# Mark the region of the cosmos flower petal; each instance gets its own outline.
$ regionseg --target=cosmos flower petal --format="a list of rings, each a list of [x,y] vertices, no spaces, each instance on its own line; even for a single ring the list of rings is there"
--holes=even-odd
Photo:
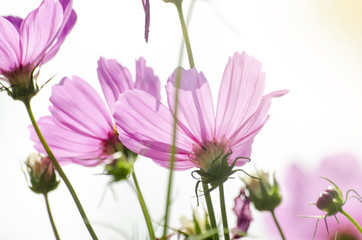
[[[67,36],[74,26],[77,19],[77,16],[75,12],[72,8],[72,2],[74,1],[68,0],[61,0],[60,2],[63,8],[63,21],[61,26],[59,30],[57,38],[56,37],[55,42],[46,54],[43,60],[43,64],[44,63],[50,60],[57,52]]]
[[[220,87],[219,94],[216,117],[216,138],[219,138],[223,136],[229,138],[257,109],[263,94],[265,82],[265,75],[261,70],[261,63],[256,59],[244,53],[240,54],[236,52],[232,58],[230,58],[226,66]]]
[[[107,139],[109,133],[114,129],[112,121],[106,106],[98,94],[87,82],[82,79],[74,76],[72,80],[68,78],[63,78],[60,84],[53,86],[50,101],[54,104],[49,108],[52,114],[52,115],[58,122],[78,133],[86,136],[90,136]]]
[[[112,59],[106,59],[101,57],[98,62],[98,66],[97,71],[99,80],[105,97],[109,108],[112,114],[114,111],[114,105],[118,98],[121,93],[128,89],[132,89],[134,85],[131,75],[127,68],[119,64],[116,60]]]
[[[102,144],[102,140],[98,138],[86,136],[73,131],[73,130],[62,125],[58,123],[50,116],[46,116],[39,119],[37,123],[44,137],[56,158],[63,164],[70,162],[76,162],[86,166],[90,166],[97,165],[100,161],[99,156],[103,155],[100,146]],[[38,137],[32,126],[30,126],[30,133],[31,139],[35,142],[34,146],[37,151],[41,153],[46,154],[46,153],[42,145],[38,139]]]
[[[179,91],[178,114],[178,118],[181,123],[184,130],[186,133],[186,130],[191,131],[193,137],[200,145],[207,140],[213,139],[214,135],[215,119],[212,97],[209,84],[201,71],[199,74],[196,69],[187,70],[181,69],[181,79]],[[171,112],[174,112],[174,108],[176,89],[177,68],[168,80],[166,88],[168,99],[168,104]]]
[[[11,22],[18,32],[20,31],[20,28],[23,21],[23,19],[19,17],[11,16],[7,16],[3,18],[7,19],[10,23]]]
[[[44,0],[40,6],[40,7],[31,12],[24,20],[21,26],[20,31],[20,38],[22,54],[22,62],[24,65],[31,64],[38,64],[42,59],[47,49],[51,46],[62,24],[63,20],[63,9],[61,5],[58,1],[50,0]]]
[[[121,142],[130,150],[144,156],[152,158],[159,164],[164,166],[168,166],[171,154],[170,153],[173,135],[173,118],[169,110],[158,100],[146,92],[135,89],[132,91],[127,91],[122,94],[116,104],[114,117]],[[193,163],[188,161],[188,154],[192,149],[192,140],[177,126],[177,143],[175,169],[185,169],[193,167]]]
[[[141,56],[138,61],[136,63],[136,75],[135,88],[142,90],[150,94],[159,100],[161,99],[160,90],[160,82],[158,77],[154,75],[153,69],[148,67],[147,68],[145,59]]]
[[[0,17],[0,72],[11,72],[14,68],[18,67],[20,59],[19,39],[19,34],[15,25],[7,19],[3,17]]]

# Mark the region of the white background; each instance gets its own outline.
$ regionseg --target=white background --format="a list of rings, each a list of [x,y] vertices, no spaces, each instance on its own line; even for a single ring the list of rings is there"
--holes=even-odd
[[[345,0],[341,5],[338,0],[222,0],[196,0],[189,31],[197,70],[204,72],[212,87],[213,95],[216,101],[220,81],[227,59],[236,51],[245,51],[262,61],[267,78],[267,92],[280,89],[290,89],[290,94],[274,100],[270,112],[271,118],[254,141],[252,160],[260,168],[277,172],[277,176],[281,176],[289,163],[293,161],[312,166],[316,165],[323,156],[347,151],[362,159],[362,93],[362,54],[362,2],[357,0]],[[176,10],[172,4],[167,4],[160,0],[151,0],[151,23],[149,43],[144,42],[144,14],[141,0],[122,0],[84,1],[76,0],[73,6],[78,16],[78,21],[55,58],[41,68],[40,85],[55,74],[55,78],[33,99],[33,108],[36,118],[48,114],[47,108],[52,85],[57,83],[63,76],[79,76],[87,80],[101,93],[96,73],[97,61],[100,56],[115,58],[135,75],[135,60],[143,55],[159,77],[163,86],[177,64],[181,40],[181,31]],[[20,164],[33,150],[27,128],[30,122],[21,103],[14,101],[4,93],[0,93],[0,157],[1,165],[0,184],[0,239],[52,239],[53,237],[42,196],[33,193],[28,189]],[[111,185],[117,197],[116,201],[107,185],[110,179],[101,175],[103,167],[89,168],[68,164],[64,169],[73,184],[100,239],[145,239],[147,235],[143,217],[136,197],[126,181]],[[151,160],[140,157],[135,167],[145,198],[156,226],[160,223],[163,215],[168,171],[157,166]],[[61,183],[58,189],[49,196],[56,224],[62,239],[90,239],[65,185]],[[170,226],[180,227],[179,218],[183,214],[190,218],[192,209],[196,207],[194,195],[195,180],[191,178],[190,171],[176,173]],[[0,15],[17,15],[23,17],[39,5],[41,1],[17,0],[10,1],[0,0]],[[242,185],[239,179],[226,182],[227,207],[231,210],[234,199]],[[261,224],[260,215],[256,215],[249,233],[260,239],[270,239]],[[235,226],[235,216],[229,211],[229,226]],[[255,168],[252,163],[243,168],[250,172]],[[184,0],[185,16],[190,0]],[[182,66],[188,67],[186,55]],[[166,100],[165,91],[162,87],[162,98]],[[100,205],[102,193],[105,197]],[[197,210],[202,213],[202,206]]]

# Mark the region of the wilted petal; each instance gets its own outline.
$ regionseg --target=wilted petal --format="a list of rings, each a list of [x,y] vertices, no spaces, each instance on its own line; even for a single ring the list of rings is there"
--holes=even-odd
[[[0,17],[0,72],[9,72],[18,66],[19,66],[20,59],[21,57],[19,45],[19,34],[15,26],[10,21],[3,17]]]
[[[173,118],[170,112],[162,103],[152,96],[145,92],[135,89],[132,91],[127,91],[122,94],[116,104],[114,117],[121,142],[129,149],[141,155],[151,158],[160,165],[168,167],[171,154],[170,155],[173,135]],[[189,161],[188,153],[191,151],[193,143],[178,126],[177,131],[176,156],[175,169],[181,170],[193,167],[193,163]]]
[[[38,62],[42,60],[46,51],[50,46],[53,42],[58,33],[63,21],[63,9],[61,5],[58,1],[50,0],[45,0],[40,6],[40,7],[31,12],[24,20],[21,26],[20,31],[20,37],[22,52],[22,64],[26,65],[29,64],[38,64]]]
[[[98,62],[98,66],[97,70],[98,76],[102,89],[110,110],[113,115],[114,111],[114,107],[115,103],[119,97],[119,95],[128,89],[132,89],[134,85],[131,75],[126,67],[121,66],[116,60],[112,59],[106,59],[101,57]]]
[[[191,132],[192,136],[189,138],[196,138],[195,140],[202,145],[205,140],[213,140],[214,135],[215,117],[211,93],[209,85],[206,79],[202,73],[198,73],[196,69],[187,70],[181,69],[181,75],[179,92],[178,113],[178,118],[185,132]],[[166,87],[168,98],[168,104],[171,112],[174,112],[175,97],[176,91],[177,68],[169,79]]]
[[[143,6],[145,13],[145,39],[147,43],[148,41],[149,32],[150,22],[150,9],[149,0],[142,0]]]
[[[60,84],[53,86],[50,101],[54,104],[50,108],[51,113],[56,120],[65,126],[80,134],[88,136],[106,139],[108,138],[108,134],[113,131],[113,124],[106,106],[96,91],[85,81],[77,77],[73,77],[73,80],[67,78],[63,78]]]
[[[154,75],[153,69],[148,67],[147,68],[145,59],[141,57],[136,63],[136,75],[135,88],[145,91],[153,96],[157,99],[159,100],[161,99],[160,90],[160,83],[158,77]]]
[[[216,138],[219,138],[223,136],[230,138],[235,132],[257,109],[263,94],[265,82],[265,74],[261,70],[261,63],[256,59],[247,55],[246,53],[238,54],[240,53],[235,53],[232,59],[231,57],[226,66],[220,87],[216,117]]]
[[[231,239],[237,239],[243,236],[239,233],[247,233],[248,227],[249,229],[250,224],[253,219],[252,218],[250,207],[250,201],[245,194],[245,189],[241,189],[239,196],[235,198],[235,205],[233,209],[233,210],[237,217],[237,224],[236,228],[233,229],[233,238]]]

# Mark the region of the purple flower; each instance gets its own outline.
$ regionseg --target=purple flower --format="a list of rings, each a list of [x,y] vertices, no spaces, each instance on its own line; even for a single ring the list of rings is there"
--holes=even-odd
[[[315,230],[316,218],[303,218],[298,216],[323,216],[327,213],[310,204],[316,201],[321,192],[325,190],[331,184],[319,176],[324,176],[336,183],[344,194],[350,188],[355,189],[358,193],[362,192],[361,184],[362,178],[360,161],[350,154],[338,154],[325,158],[316,169],[305,169],[295,164],[290,166],[284,181],[280,182],[284,197],[282,203],[278,208],[278,218],[279,222],[282,227],[287,239],[293,239],[297,240],[312,239]],[[339,239],[361,239],[361,235],[351,222],[338,212],[337,215],[339,225],[333,216],[327,217],[329,236],[323,220],[319,221],[317,231],[314,239],[335,239],[336,232]],[[343,209],[353,217],[357,222],[362,223],[362,216],[361,205],[358,200],[351,198],[343,205]],[[266,220],[268,227],[276,237],[280,234],[274,225],[269,224],[272,220],[269,215]]]
[[[20,18],[11,16],[5,17],[0,17],[0,73],[5,81],[9,82],[16,95],[22,93],[16,93],[22,90],[26,92],[29,88],[33,88],[32,78],[34,69],[40,66],[51,59],[57,52],[68,34],[73,27],[77,18],[75,13],[72,9],[72,0],[44,0],[39,7],[31,12],[24,20]]]
[[[149,0],[142,0],[143,7],[145,12],[145,39],[147,43],[148,41],[149,34],[150,20],[150,7]]]
[[[112,114],[114,110],[114,105],[120,94],[126,90],[135,88],[146,91],[153,96],[158,99],[160,98],[159,83],[159,79],[153,74],[153,70],[145,66],[145,60],[141,57],[136,63],[136,81],[133,82],[129,71],[115,60],[108,60],[104,58],[100,58],[98,62],[98,75],[101,86],[108,105],[108,108],[97,92],[85,81],[78,77],[73,77],[73,79],[63,78],[61,82],[53,87],[50,100],[53,105],[49,107],[51,115],[40,118],[38,124],[45,138],[57,159],[60,163],[73,162],[88,166],[94,166],[112,157],[113,154],[124,147],[118,139],[118,138],[112,118]],[[43,147],[33,129],[31,131],[31,137],[35,144],[35,148],[40,152],[45,153]]]
[[[214,111],[213,102],[209,85],[202,72],[199,73],[196,69],[187,70],[181,69],[181,85],[179,91],[179,102],[177,132],[175,169],[180,170],[188,169],[196,166],[206,170],[216,158],[223,154],[224,156],[232,151],[229,162],[233,162],[236,157],[249,157],[251,153],[251,146],[254,138],[263,126],[269,117],[267,113],[273,97],[277,97],[287,94],[286,90],[277,91],[263,96],[265,76],[261,69],[261,63],[254,58],[249,56],[245,53],[236,53],[229,60],[226,66],[220,89],[216,117]],[[168,79],[166,88],[168,99],[169,110],[157,99],[147,93],[136,90],[126,92],[119,97],[114,115],[120,139],[125,146],[136,153],[151,158],[157,163],[165,167],[169,167],[170,152],[173,134],[173,118],[175,95],[176,89],[175,85],[177,70]],[[239,159],[235,165],[243,165],[247,160]]]
[[[249,198],[245,195],[245,189],[241,189],[239,196],[235,198],[235,205],[233,209],[233,210],[237,217],[237,224],[236,228],[233,229],[233,238],[231,239],[238,239],[244,236],[242,234],[246,234],[252,220],[253,220],[252,217],[250,207],[250,202]]]

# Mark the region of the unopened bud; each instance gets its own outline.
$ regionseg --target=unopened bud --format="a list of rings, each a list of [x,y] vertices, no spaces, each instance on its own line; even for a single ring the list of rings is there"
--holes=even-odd
[[[29,155],[29,156],[25,163],[27,167],[26,170],[30,177],[30,189],[36,193],[40,193],[44,194],[55,189],[58,186],[59,182],[57,181],[53,165],[49,159],[49,158],[44,156],[40,154],[33,153]]]
[[[244,181],[249,192],[249,197],[250,201],[254,204],[255,208],[260,211],[273,211],[281,202],[282,198],[279,192],[279,187],[274,175],[272,181],[270,181],[269,174],[262,171],[257,173],[257,178],[250,178]]]
[[[318,199],[316,203],[316,206],[321,210],[327,212],[328,217],[329,216],[334,215],[340,211],[344,203],[343,197],[342,193],[335,188],[331,186],[329,186],[326,190],[321,193],[320,194]]]

